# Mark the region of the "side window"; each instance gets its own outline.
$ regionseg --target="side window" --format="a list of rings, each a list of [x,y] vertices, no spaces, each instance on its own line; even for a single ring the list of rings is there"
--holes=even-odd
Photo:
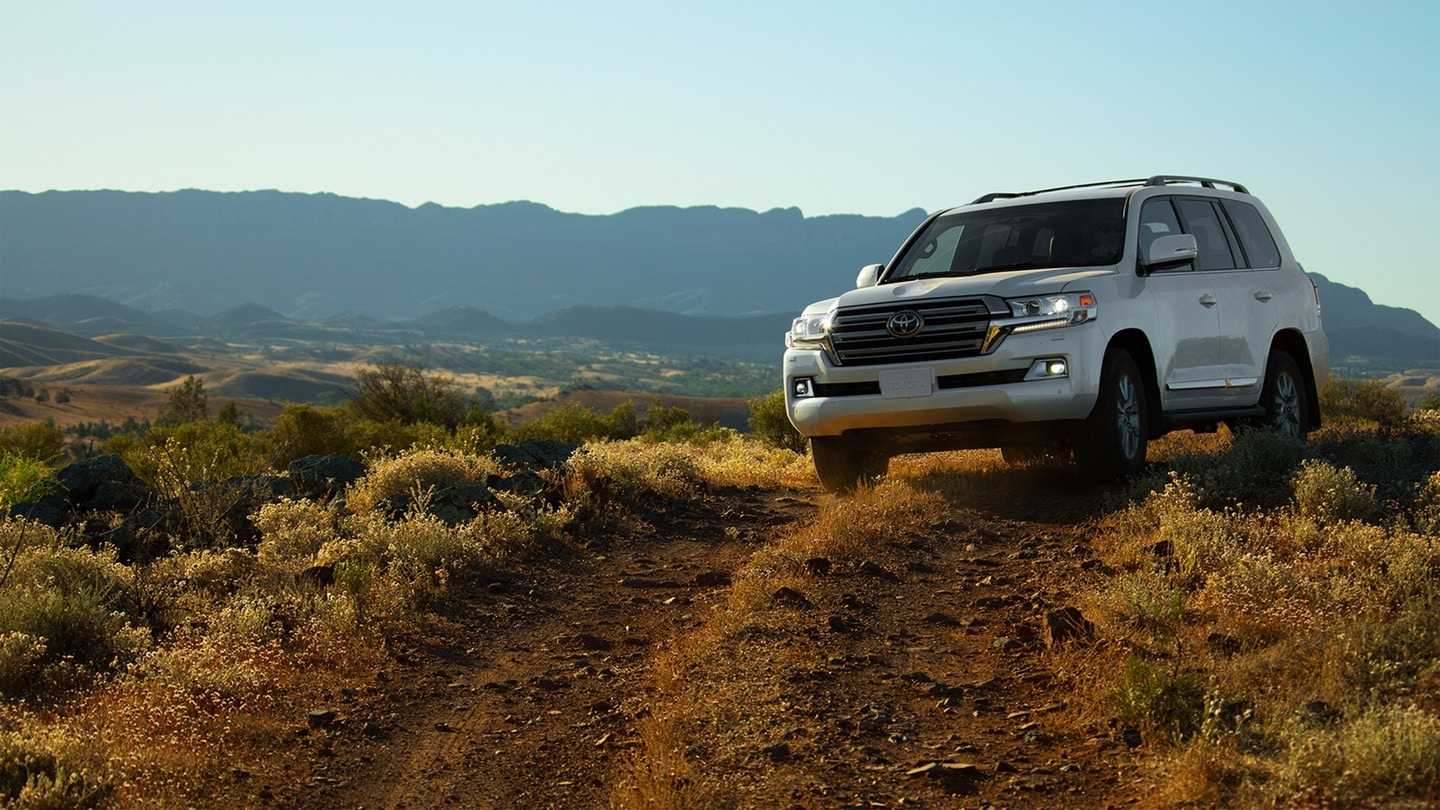
[[[1226,200],[1221,203],[1230,219],[1250,267],[1255,268],[1274,268],[1280,265],[1280,253],[1273,237],[1263,218],[1254,206],[1240,201]]]
[[[1210,200],[1201,198],[1181,198],[1176,202],[1187,233],[1195,235],[1199,251],[1198,270],[1214,270],[1233,269],[1239,266],[1225,226],[1217,209]]]
[[[1141,211],[1137,249],[1141,258],[1148,256],[1151,245],[1159,237],[1183,233],[1170,198],[1152,198],[1145,203]],[[1187,263],[1173,268],[1173,270],[1188,271],[1193,269],[1192,264]]]

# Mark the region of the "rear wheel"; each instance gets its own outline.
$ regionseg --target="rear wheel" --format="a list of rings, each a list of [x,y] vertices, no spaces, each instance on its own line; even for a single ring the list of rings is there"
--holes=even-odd
[[[1074,441],[1076,462],[1082,471],[1110,481],[1141,471],[1145,461],[1148,432],[1148,417],[1144,381],[1138,366],[1128,351],[1113,349],[1106,353],[1101,370],[1099,397],[1090,415],[1079,427]]]
[[[1279,349],[1274,349],[1267,360],[1265,380],[1262,389],[1260,405],[1265,410],[1259,424],[1274,428],[1286,436],[1299,439],[1307,433],[1311,424],[1310,409],[1304,377],[1296,363],[1289,353]]]
[[[862,485],[871,485],[884,476],[888,469],[889,456],[881,451],[842,437],[813,437],[811,441],[811,449],[815,467],[821,483],[827,490],[839,494],[848,493]]]

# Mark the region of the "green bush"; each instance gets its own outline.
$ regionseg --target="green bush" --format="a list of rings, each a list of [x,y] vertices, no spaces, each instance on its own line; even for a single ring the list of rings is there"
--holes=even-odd
[[[171,393],[170,399],[157,418],[157,424],[166,425],[176,425],[194,422],[204,422],[209,420],[208,401],[201,378],[190,375]]]
[[[59,490],[59,485],[48,466],[36,458],[0,450],[0,510],[21,503],[32,502]]]
[[[355,445],[357,437],[348,430],[354,416],[340,408],[318,407],[309,403],[287,404],[272,426],[264,433],[273,467],[283,470],[292,461],[309,455],[339,455],[356,453],[360,448]]]
[[[550,439],[578,444],[598,440],[623,440],[638,436],[639,426],[635,403],[627,402],[617,406],[607,415],[602,415],[591,409],[577,403],[570,403],[557,406],[548,411],[544,416],[515,428],[511,433],[514,440],[535,439]]]
[[[703,445],[730,440],[733,436],[733,432],[715,423],[701,424],[693,420],[690,413],[684,407],[663,405],[656,401],[648,410],[638,424],[640,438],[649,442],[667,442],[685,444]]]
[[[65,432],[49,421],[37,421],[15,426],[7,427],[0,431],[0,454],[12,454],[50,463],[60,458],[64,453]]]
[[[463,395],[453,379],[442,375],[426,375],[421,369],[402,363],[383,363],[357,372],[354,380],[356,392],[347,405],[359,417],[380,422],[397,421],[404,424],[428,423],[442,426],[448,431],[453,431],[460,425],[476,419],[476,413],[483,413],[485,402],[476,397]]]
[[[1122,723],[1148,734],[1157,734],[1173,743],[1188,739],[1201,728],[1206,713],[1205,692],[1190,674],[1160,667],[1144,659],[1133,656],[1127,660],[1114,693],[1118,714]]]
[[[1402,394],[1396,390],[1387,388],[1382,380],[1360,380],[1336,377],[1331,379],[1320,393],[1321,412],[1326,421],[1333,424],[1375,424],[1386,429],[1400,426],[1406,419],[1407,407]]]
[[[124,435],[112,437],[105,445],[105,451],[119,455],[138,476],[167,495],[174,495],[194,482],[221,479],[261,472],[268,468],[265,449],[254,434],[247,434],[235,425],[211,421],[156,426],[142,436]]]
[[[749,404],[750,414],[748,424],[752,433],[764,443],[777,448],[790,450],[802,454],[808,450],[808,443],[804,436],[797,431],[789,420],[786,408],[785,394],[783,390],[778,389],[769,395],[751,400]]]

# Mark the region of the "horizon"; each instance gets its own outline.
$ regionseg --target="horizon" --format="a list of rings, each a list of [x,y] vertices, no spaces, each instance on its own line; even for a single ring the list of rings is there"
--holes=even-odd
[[[240,10],[159,0],[122,6],[84,1],[0,6],[0,98],[13,125],[0,130],[0,166],[0,187],[17,190],[276,191],[460,208],[531,202],[565,213],[604,215],[645,207],[798,209],[807,216],[897,216],[912,209],[939,210],[985,194],[1165,173],[1207,176],[1243,183],[1273,211],[1297,257],[1309,270],[1440,323],[1440,275],[1427,238],[1440,214],[1440,2],[1416,1],[1294,3],[1221,1],[1202,8],[1118,0],[1081,6],[1048,0],[1002,4],[911,2],[880,6],[746,0],[718,9],[626,0],[602,8],[568,1],[537,8],[500,3],[253,3]]]

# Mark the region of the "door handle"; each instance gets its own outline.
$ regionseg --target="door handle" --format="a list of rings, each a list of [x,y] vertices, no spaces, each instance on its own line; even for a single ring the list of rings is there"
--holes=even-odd
[[[1198,300],[1201,305],[1207,307],[1207,308],[1212,307],[1218,302],[1214,295],[1208,293],[1201,296]]]
[[[1254,297],[1257,301],[1266,302],[1272,299],[1273,295],[1271,291],[1263,289],[1254,292]]]

